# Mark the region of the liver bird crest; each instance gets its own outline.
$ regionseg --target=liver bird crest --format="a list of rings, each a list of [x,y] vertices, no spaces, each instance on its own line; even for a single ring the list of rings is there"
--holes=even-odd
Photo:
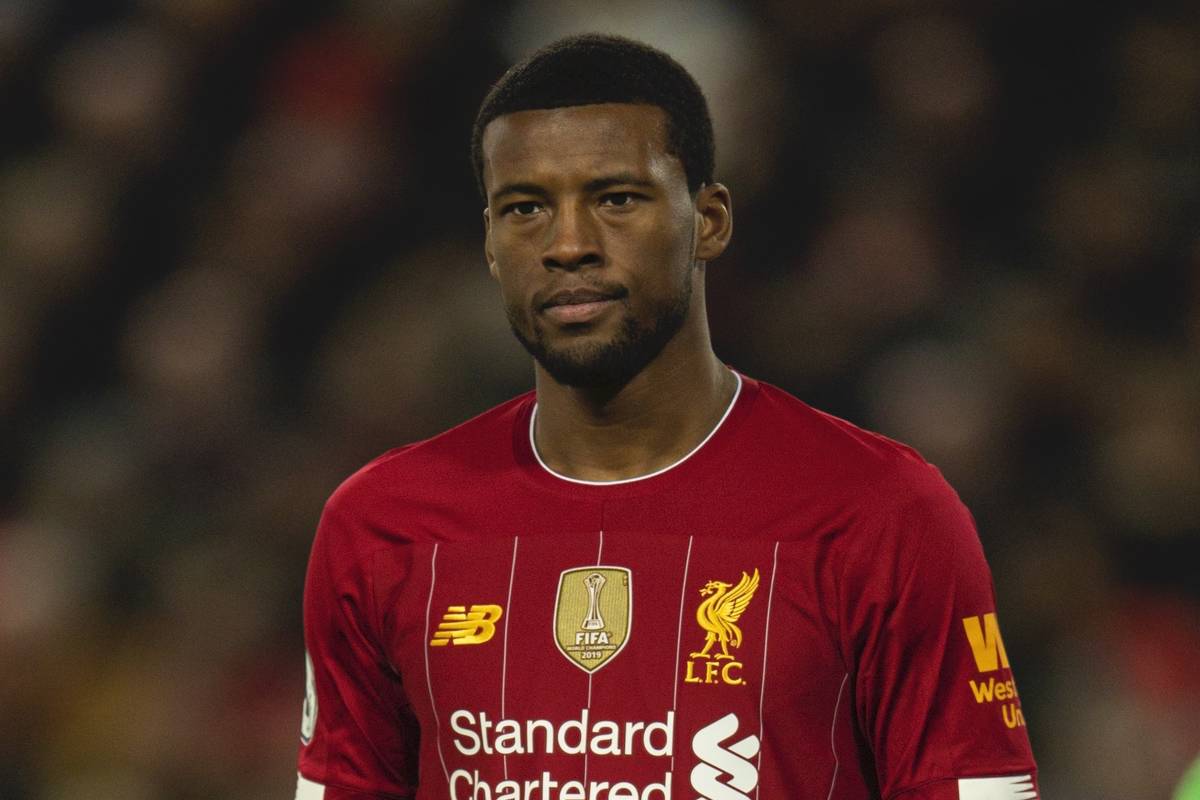
[[[736,649],[742,645],[742,633],[736,623],[747,607],[759,584],[759,573],[756,567],[753,574],[749,576],[743,571],[741,579],[736,586],[720,581],[710,581],[698,592],[707,598],[701,602],[696,612],[697,621],[707,632],[705,644],[702,651],[690,653],[691,658],[708,656],[714,645],[720,643],[721,652],[712,657],[716,659],[731,659],[735,657],[728,652],[730,642]]]

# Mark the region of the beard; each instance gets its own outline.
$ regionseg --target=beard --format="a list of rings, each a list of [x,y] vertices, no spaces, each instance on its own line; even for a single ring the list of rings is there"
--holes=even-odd
[[[558,384],[579,388],[618,388],[626,384],[652,362],[682,327],[689,312],[692,290],[691,279],[685,279],[678,293],[655,307],[649,320],[640,322],[627,312],[615,336],[605,342],[569,343],[555,347],[547,345],[542,327],[535,320],[531,326],[532,335],[526,335],[520,330],[518,309],[510,305],[506,310],[511,329],[520,343]]]

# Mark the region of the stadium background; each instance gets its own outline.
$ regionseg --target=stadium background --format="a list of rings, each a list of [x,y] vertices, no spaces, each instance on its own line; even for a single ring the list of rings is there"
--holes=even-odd
[[[386,447],[431,434],[529,386],[530,366],[508,333],[481,257],[481,212],[467,158],[468,125],[487,86],[512,60],[559,34],[592,28],[632,34],[668,49],[695,72],[709,94],[719,129],[719,176],[733,188],[737,232],[730,252],[709,270],[716,349],[725,360],[818,406],[913,444],[944,471],[976,514],[998,587],[1002,620],[1048,798],[1164,798],[1200,747],[1200,5],[855,0],[851,2],[416,2],[267,3],[254,0],[4,0],[0,7],[0,798],[4,800],[252,800],[291,797],[303,682],[299,603],[308,546],[323,500],[345,474]]]

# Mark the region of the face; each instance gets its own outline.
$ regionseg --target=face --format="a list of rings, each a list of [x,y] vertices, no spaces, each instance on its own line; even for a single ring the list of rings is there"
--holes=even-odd
[[[727,192],[716,183],[691,196],[681,160],[666,152],[666,114],[654,105],[601,104],[513,113],[489,123],[483,136],[484,180],[488,193],[486,250],[491,273],[499,282],[511,327],[523,345],[558,383],[574,386],[610,386],[624,384],[657,357],[682,328],[705,322],[694,313],[693,289],[702,285],[701,263],[723,251],[729,232]]]

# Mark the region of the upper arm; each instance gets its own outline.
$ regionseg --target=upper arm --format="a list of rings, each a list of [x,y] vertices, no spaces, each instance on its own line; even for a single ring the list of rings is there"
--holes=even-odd
[[[377,624],[371,559],[357,553],[354,544],[363,538],[356,516],[343,511],[335,496],[323,514],[311,554],[304,592],[304,632],[309,674],[299,757],[300,788],[323,799],[412,797],[417,785],[418,728],[406,699],[401,678],[382,650]]]
[[[848,651],[854,664],[856,716],[873,753],[882,796],[893,797],[1014,800],[1031,798],[1036,772],[1013,675],[999,632],[992,580],[972,519],[951,489],[934,473],[873,511],[870,531],[850,561],[843,590]]]

